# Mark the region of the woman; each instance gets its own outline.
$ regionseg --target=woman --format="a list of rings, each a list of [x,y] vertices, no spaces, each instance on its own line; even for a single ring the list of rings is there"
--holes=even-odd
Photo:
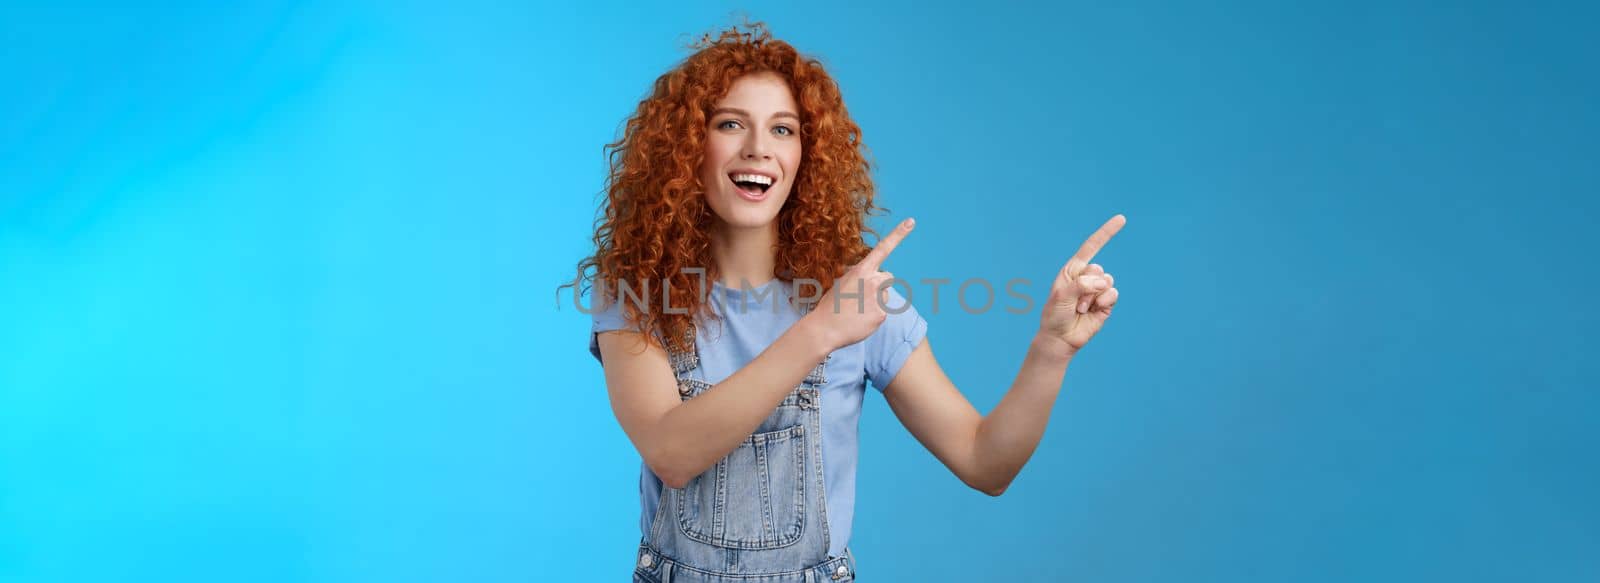
[[[610,149],[609,195],[595,234],[596,253],[579,264],[579,281],[595,284],[591,352],[601,361],[614,414],[641,456],[641,539],[634,576],[636,581],[748,581],[751,575],[769,575],[762,581],[853,581],[855,566],[847,545],[854,506],[858,419],[866,381],[870,380],[911,433],[965,483],[990,495],[1000,496],[1038,445],[1068,363],[1109,317],[1118,296],[1110,275],[1089,259],[1125,222],[1119,214],[1104,225],[1058,273],[1027,356],[1008,394],[989,416],[981,416],[943,374],[925,337],[926,323],[888,284],[893,275],[878,269],[914,226],[908,218],[870,249],[861,240],[874,195],[859,129],[847,114],[837,86],[823,68],[755,25],[702,38],[694,54],[660,78]]]

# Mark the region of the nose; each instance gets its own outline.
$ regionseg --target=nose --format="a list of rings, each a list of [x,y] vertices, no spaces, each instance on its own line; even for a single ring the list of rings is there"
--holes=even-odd
[[[741,157],[746,160],[769,159],[772,157],[770,149],[766,138],[762,132],[749,132],[747,137],[744,141],[741,151]]]

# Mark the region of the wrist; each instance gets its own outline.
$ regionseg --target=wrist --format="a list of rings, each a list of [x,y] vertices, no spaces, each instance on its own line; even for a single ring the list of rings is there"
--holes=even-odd
[[[1070,361],[1075,355],[1078,349],[1074,347],[1064,339],[1041,331],[1036,333],[1030,344],[1030,351],[1040,356],[1051,360]]]
[[[833,332],[826,324],[814,316],[815,312],[811,312],[801,317],[796,323],[791,330],[806,348],[809,354],[816,356],[819,361],[838,348],[837,347]]]

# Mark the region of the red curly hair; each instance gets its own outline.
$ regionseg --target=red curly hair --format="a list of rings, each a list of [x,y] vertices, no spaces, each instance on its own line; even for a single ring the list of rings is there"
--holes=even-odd
[[[703,267],[708,282],[720,277],[709,247],[713,215],[706,203],[699,174],[711,110],[740,76],[771,72],[786,80],[800,110],[802,155],[793,190],[776,218],[778,237],[774,269],[782,280],[806,279],[821,282],[824,293],[844,271],[870,251],[862,239],[868,215],[884,210],[874,205],[874,188],[869,174],[870,164],[858,125],[849,117],[838,86],[818,60],[799,54],[790,44],[772,38],[762,23],[723,30],[715,37],[708,33],[690,47],[697,51],[655,81],[653,90],[627,121],[622,139],[606,146],[609,168],[604,213],[595,220],[595,253],[578,264],[578,276],[571,285],[596,283],[595,310],[624,282],[639,291],[643,282],[650,282],[644,310],[631,301],[623,301],[624,318],[649,340],[667,342],[677,349],[686,349],[697,313],[717,317],[706,305],[699,276],[682,270]],[[660,283],[670,281],[670,306],[676,311],[687,306],[687,313],[672,314],[661,308]]]

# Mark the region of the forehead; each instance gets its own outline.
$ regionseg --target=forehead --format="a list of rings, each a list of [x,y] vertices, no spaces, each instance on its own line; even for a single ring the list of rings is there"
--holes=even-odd
[[[781,111],[796,112],[796,106],[788,85],[783,78],[773,73],[756,73],[740,77],[732,84],[727,94],[717,103],[717,107],[729,107],[743,109],[758,117],[765,117],[773,113]]]

